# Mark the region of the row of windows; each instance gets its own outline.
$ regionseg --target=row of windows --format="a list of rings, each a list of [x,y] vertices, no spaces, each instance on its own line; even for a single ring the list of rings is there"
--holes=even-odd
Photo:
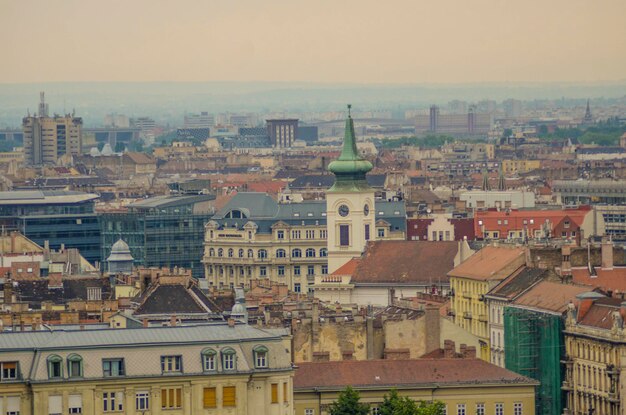
[[[223,277],[226,273],[230,277],[234,277],[236,272],[234,267],[230,267],[218,266],[208,265],[206,269],[208,276],[212,276],[215,271],[217,277]],[[252,277],[252,267],[248,266],[249,267],[239,267],[239,277],[245,277],[243,276]],[[278,276],[286,276],[287,266],[283,265],[279,265],[276,270]],[[292,266],[293,276],[299,277],[298,276],[302,275],[302,266],[298,265]],[[259,266],[259,277],[268,277],[268,266]],[[306,265],[306,275],[311,276],[315,275],[315,265]],[[321,265],[321,274],[324,275],[328,274],[328,265]]]
[[[304,231],[305,239],[315,239],[316,230],[312,229]],[[301,230],[291,230],[291,239],[302,239],[302,234],[303,234]],[[276,239],[281,240],[285,240],[287,233],[283,230],[276,230]],[[319,239],[327,239],[327,229],[319,229]]]
[[[102,369],[103,377],[118,377],[126,375],[124,358],[102,359]],[[170,356],[161,356],[161,373],[183,373],[183,360],[181,355],[172,355]],[[57,355],[50,355],[47,360],[48,378],[53,379],[64,379],[64,372],[63,359]],[[67,357],[66,367],[69,378],[83,378],[83,358],[76,354],[72,354]],[[221,371],[236,371],[237,353],[233,348],[224,348],[220,353]],[[211,348],[205,348],[201,353],[203,371],[218,371],[218,352]],[[0,362],[0,380],[14,380],[19,378],[18,362]],[[257,369],[268,368],[268,348],[260,345],[253,349],[254,364]]]
[[[235,251],[232,247],[226,251],[223,248],[218,248],[216,251],[213,247],[208,250],[209,257],[215,257],[217,252],[217,257],[224,257],[225,252],[226,252],[226,256],[230,258],[235,257]],[[254,258],[254,251],[248,248],[247,253],[243,249],[239,249],[237,253],[237,258],[244,258],[244,253],[247,258]],[[268,251],[265,249],[258,249],[256,258],[263,259],[268,258]],[[303,256],[302,249],[296,248],[291,250],[291,257],[295,258],[299,258]],[[286,249],[276,249],[276,258],[286,258],[287,254]],[[305,251],[305,257],[316,257],[316,250],[313,248],[307,248]],[[327,257],[328,253],[326,248],[321,248],[319,251],[319,257]]]
[[[456,404],[456,415],[471,415],[466,404]],[[486,415],[486,405],[483,403],[477,403],[475,407],[475,411],[473,413],[477,415]],[[515,402],[513,405],[513,415],[523,415],[523,404],[520,402]],[[504,403],[494,403],[494,411],[495,415],[504,415]],[[377,415],[381,414],[380,408],[376,406],[373,406],[370,411],[371,415]],[[315,409],[309,408],[304,409],[304,415],[315,415]],[[447,405],[444,409],[446,415],[449,413]]]

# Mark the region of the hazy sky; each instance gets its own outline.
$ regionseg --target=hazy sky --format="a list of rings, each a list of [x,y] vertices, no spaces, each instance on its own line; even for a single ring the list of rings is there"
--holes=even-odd
[[[530,81],[601,81],[626,79],[626,0],[256,0],[110,0],[106,1],[0,0],[0,83],[72,81],[282,81],[406,83],[444,83]]]

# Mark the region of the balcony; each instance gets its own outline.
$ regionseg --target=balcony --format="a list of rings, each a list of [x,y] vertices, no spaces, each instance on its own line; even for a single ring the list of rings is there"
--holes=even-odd
[[[464,312],[463,314],[463,318],[466,319],[470,319],[471,321],[472,317],[472,313],[470,312]]]
[[[462,296],[464,297],[462,298],[468,299],[472,299],[472,295],[471,292],[463,292]]]
[[[478,320],[481,322],[488,322],[488,316],[484,314],[480,314],[479,316],[478,314]]]

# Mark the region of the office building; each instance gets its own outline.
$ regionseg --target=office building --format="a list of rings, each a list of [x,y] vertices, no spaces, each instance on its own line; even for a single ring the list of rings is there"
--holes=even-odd
[[[0,225],[7,230],[17,230],[40,246],[45,246],[47,240],[51,249],[72,248],[77,248],[83,257],[93,264],[100,259],[100,232],[97,216],[94,210],[94,205],[98,196],[94,194],[71,191],[49,191],[30,190],[22,191],[0,192]]]
[[[215,123],[215,119],[214,115],[207,112],[202,112],[198,114],[186,114],[184,118],[184,128],[189,128],[193,129],[198,128],[209,128],[213,127]]]
[[[290,148],[298,138],[298,119],[268,119],[266,123],[267,132],[270,138],[271,145],[277,148]]]
[[[488,133],[492,125],[492,115],[488,113],[477,113],[474,108],[470,107],[468,112],[461,114],[450,113],[442,114],[438,106],[434,105],[430,107],[429,114],[423,115],[417,115],[415,118],[415,130],[416,134],[429,134],[427,133],[444,134],[473,135],[483,135]]]
[[[56,164],[59,158],[65,155],[81,155],[82,141],[82,118],[75,117],[73,113],[62,116],[54,114],[51,118],[48,114],[48,106],[45,102],[44,93],[41,91],[39,109],[38,114],[25,116],[22,121],[24,146],[25,164],[32,166],[38,166],[46,164]]]
[[[0,403],[3,413],[17,415],[66,414],[83,414],[96,415],[114,413],[130,415],[141,414],[224,414],[241,415],[252,414],[293,415],[292,367],[289,337],[282,333],[264,331],[239,322],[230,321],[190,327],[185,326],[65,331],[40,331],[5,333],[0,336],[1,357]]]
[[[201,261],[203,253],[204,227],[213,214],[213,195],[169,195],[150,198],[130,204],[127,212],[106,212],[99,215],[101,235],[101,249],[100,256],[103,261],[111,256],[111,248],[121,238],[130,249],[135,265],[149,267],[179,267],[190,269],[194,277],[201,277],[203,272]]]

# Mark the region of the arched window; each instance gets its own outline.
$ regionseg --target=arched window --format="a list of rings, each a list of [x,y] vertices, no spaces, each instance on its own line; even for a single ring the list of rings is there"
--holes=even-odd
[[[294,258],[298,258],[302,257],[302,254],[300,249],[296,248],[297,249],[293,249],[292,252],[291,256]]]
[[[315,249],[311,248],[307,248],[309,249],[306,249],[306,257],[315,257]]]
[[[217,251],[218,257],[223,257],[223,249],[221,248],[220,247]]]
[[[57,379],[63,377],[62,366],[62,358],[57,355],[52,355],[47,358],[48,371],[48,375],[50,379]]]
[[[210,257],[214,257],[215,256],[215,252],[214,248],[210,248],[209,251],[209,255]]]
[[[234,250],[231,248],[229,248],[228,251],[228,257],[231,258],[234,256]]]
[[[216,362],[216,357],[217,353],[214,349],[210,348],[206,348],[201,351],[202,365],[204,371],[214,371],[217,369]]]
[[[321,248],[320,251],[319,256],[322,257],[327,257],[328,253],[327,255],[327,248]]]
[[[222,364],[222,369],[225,371],[231,371],[236,370],[236,351],[231,348],[226,348],[221,352]]]
[[[284,258],[286,257],[286,253],[284,249],[278,249],[276,252],[276,257],[279,258]]]
[[[83,377],[83,360],[81,356],[76,354],[71,354],[67,357],[68,375],[70,378],[79,377]]]
[[[249,258],[253,258],[254,256],[253,250],[252,249],[248,249],[247,253],[247,257]]]
[[[267,251],[264,249],[259,249],[258,252],[258,257],[259,259],[263,259],[267,258]]]
[[[255,368],[267,368],[268,366],[268,348],[264,346],[260,345],[256,346],[253,350],[254,356],[254,360]]]
[[[238,253],[238,257],[241,258],[245,257],[244,256],[244,249],[239,249]]]

